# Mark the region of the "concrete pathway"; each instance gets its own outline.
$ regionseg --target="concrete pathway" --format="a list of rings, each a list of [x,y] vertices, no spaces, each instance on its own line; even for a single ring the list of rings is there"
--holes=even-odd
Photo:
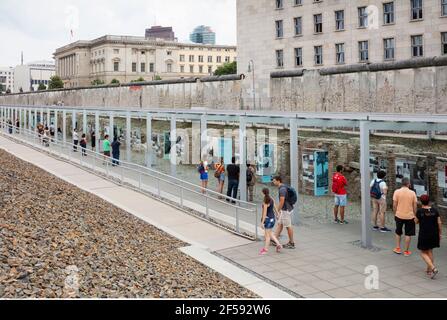
[[[203,221],[184,212],[137,192],[118,185],[66,162],[51,157],[26,146],[12,141],[0,135],[0,148],[27,162],[31,163],[60,178],[111,203],[116,206],[134,215],[144,221],[189,244],[189,246],[180,250],[206,265],[264,298],[280,298],[287,299],[293,297],[280,289],[218,257],[210,254],[211,251],[223,250],[233,247],[248,245],[252,242]]]
[[[394,254],[392,250],[394,246],[394,233],[373,232],[375,249],[367,250],[360,247],[360,223],[354,222],[348,225],[323,224],[304,219],[304,225],[295,228],[296,242],[296,250],[284,250],[278,255],[272,246],[267,256],[259,256],[259,251],[263,244],[258,242],[218,251],[218,254],[292,291],[297,295],[307,298],[447,298],[447,241],[443,240],[440,249],[435,250],[436,263],[440,272],[435,280],[429,279],[425,274],[425,265],[422,261],[416,248],[417,237],[413,239],[412,247],[413,255],[409,257]],[[369,289],[364,285],[368,275],[364,273],[368,267],[377,268],[378,274],[378,289]],[[285,234],[281,242],[288,242]]]

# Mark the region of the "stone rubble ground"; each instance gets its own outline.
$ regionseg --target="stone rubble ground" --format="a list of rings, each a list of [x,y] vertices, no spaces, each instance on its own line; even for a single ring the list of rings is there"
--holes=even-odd
[[[69,297],[86,298],[256,298],[254,294],[182,253],[177,249],[187,245],[110,204],[59,179],[32,165],[20,160],[5,152],[0,151],[0,260],[0,298],[65,298]],[[70,287],[79,284],[79,289]]]

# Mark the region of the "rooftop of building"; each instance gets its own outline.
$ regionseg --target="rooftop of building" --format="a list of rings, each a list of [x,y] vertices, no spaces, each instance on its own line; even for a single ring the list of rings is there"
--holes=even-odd
[[[198,43],[179,42],[162,40],[157,40],[149,39],[145,37],[135,36],[106,35],[99,38],[92,40],[81,40],[74,42],[62,47],[56,49],[54,55],[58,55],[75,48],[89,48],[107,43],[118,44],[150,45],[151,46],[182,47],[213,48],[234,49],[238,48],[236,46],[224,45],[196,44]]]

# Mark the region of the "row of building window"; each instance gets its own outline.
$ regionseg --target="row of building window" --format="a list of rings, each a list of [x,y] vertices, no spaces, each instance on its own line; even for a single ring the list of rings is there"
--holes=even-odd
[[[198,58],[198,62],[203,63],[204,61],[204,57],[203,55],[199,55]],[[195,62],[195,56],[193,55],[189,55],[189,62]],[[207,62],[209,63],[213,63],[213,56],[208,56],[207,58]],[[216,62],[218,63],[222,63],[222,58],[221,56],[217,56],[216,58]],[[185,62],[185,55],[180,55],[179,58],[180,62]],[[229,56],[227,56],[224,58],[226,63],[231,62],[231,57]],[[234,61],[236,61],[236,58],[234,58]]]
[[[423,39],[423,35],[415,35],[411,37],[411,53],[412,57],[423,57],[424,53]],[[383,40],[384,60],[393,60],[395,57],[395,38],[387,38]],[[358,41],[358,56],[360,62],[369,62],[369,41]],[[336,64],[345,64],[345,43],[336,43],[335,48],[336,55],[335,58]],[[323,65],[323,46],[314,46],[314,65]],[[303,48],[294,48],[295,62],[295,66],[299,67],[303,65]],[[447,55],[447,32],[443,32],[441,35],[441,55]],[[276,50],[276,65],[280,68],[284,66],[284,50]]]
[[[31,80],[31,84],[33,85],[37,85],[42,84],[47,85],[49,84],[49,80]]]
[[[391,2],[383,3],[383,25],[395,24],[395,10],[394,1]],[[411,20],[419,20],[423,18],[423,0],[411,0]],[[345,10],[337,10],[335,13],[335,31],[345,31]],[[367,7],[358,7],[358,28],[368,28],[368,16]],[[314,33],[317,34],[323,33],[323,14],[315,14],[313,18],[314,28]],[[294,30],[295,36],[300,36],[302,33],[303,17],[296,17],[294,20]],[[275,20],[276,38],[284,38],[283,20]],[[447,16],[447,0],[441,0],[441,16]],[[278,4],[279,0],[276,0]]]
[[[422,14],[423,8],[423,0],[410,0],[411,11],[412,19],[421,19],[423,18]],[[447,15],[447,0],[440,0],[441,4],[441,9],[442,15]],[[278,9],[283,9],[284,7],[284,0],[274,0],[275,2],[275,8]],[[294,6],[299,6],[303,4],[303,0],[292,0]],[[323,1],[321,0],[311,0],[314,2],[312,3],[318,3]],[[391,3],[393,2],[388,2],[390,3],[385,3],[384,6]],[[394,12],[394,7],[393,9],[393,14]]]
[[[189,73],[195,73],[195,66],[193,65],[189,65]],[[204,74],[204,66],[198,66],[198,73],[203,74]],[[213,68],[212,66],[208,66],[207,71],[208,74],[212,74],[213,72]],[[185,73],[185,67],[184,65],[180,65],[180,73]]]
[[[91,57],[96,56],[103,54],[105,54],[105,49],[101,49],[103,50],[96,51],[91,53]],[[113,49],[113,53],[115,54],[119,54],[120,53],[120,49]],[[139,51],[140,51],[139,49],[134,49],[133,48],[132,53],[135,54]],[[141,55],[145,55],[147,51],[141,50]],[[167,53],[167,55],[172,55],[172,51],[168,50]],[[224,49],[225,52],[229,52],[232,50],[228,49]],[[188,50],[194,50],[194,48],[185,48]],[[214,49],[212,48],[208,48],[208,51],[212,51]],[[215,49],[218,51],[219,51],[223,50],[220,48]],[[204,50],[202,49],[204,48],[199,48],[200,51]],[[182,49],[184,49],[183,47]],[[235,51],[234,49],[233,51]]]

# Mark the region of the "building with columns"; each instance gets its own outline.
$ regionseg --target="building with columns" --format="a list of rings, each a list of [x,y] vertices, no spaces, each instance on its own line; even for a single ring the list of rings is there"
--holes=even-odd
[[[248,82],[253,75],[247,73],[248,65],[253,61],[255,68],[255,90],[259,98],[268,100],[271,83],[270,79],[271,73],[280,72],[291,73],[300,71],[345,66],[356,64],[389,63],[420,58],[447,55],[447,0],[270,0],[237,0],[238,58],[239,73],[246,73]]]
[[[162,80],[185,77],[201,77],[213,74],[216,69],[225,62],[236,61],[236,46],[208,45],[175,42],[160,40],[154,40],[143,37],[119,36],[112,36],[108,35],[91,41],[79,41],[57,49],[54,55],[56,63],[56,72],[62,79],[66,87],[75,87],[90,86],[92,81],[97,79],[109,84],[114,78],[124,84],[140,78],[146,81],[156,80],[159,76]]]

